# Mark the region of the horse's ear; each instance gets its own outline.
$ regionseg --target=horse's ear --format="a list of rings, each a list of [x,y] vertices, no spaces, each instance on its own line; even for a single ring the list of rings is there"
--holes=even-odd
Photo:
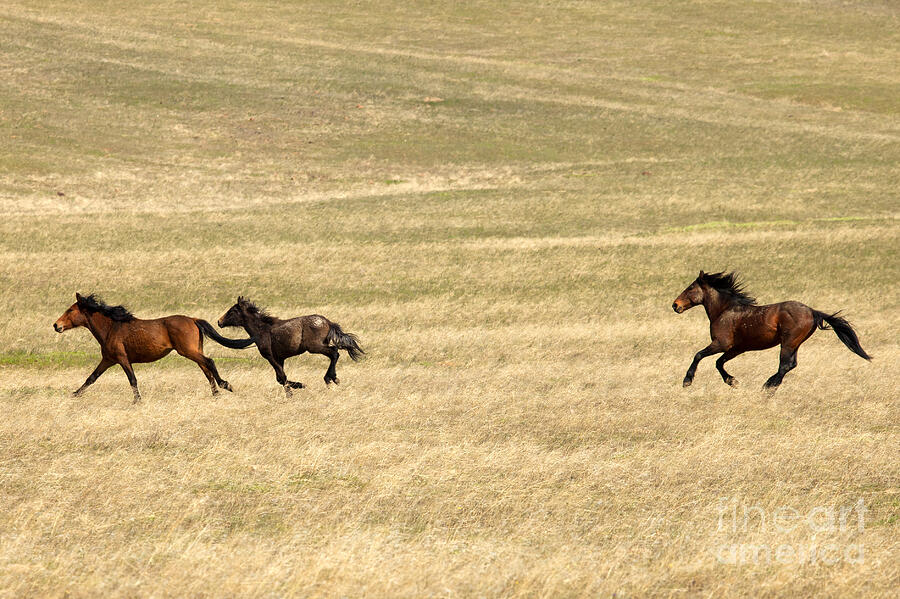
[[[83,298],[77,291],[75,294],[76,300],[77,302],[81,302],[83,299]]]
[[[705,275],[704,271],[701,270],[698,277],[700,279],[702,279]]]

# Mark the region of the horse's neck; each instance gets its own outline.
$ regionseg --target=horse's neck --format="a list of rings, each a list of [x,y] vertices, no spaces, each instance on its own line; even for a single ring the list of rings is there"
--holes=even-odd
[[[114,324],[112,320],[98,313],[92,313],[87,318],[87,327],[101,345],[104,345],[110,331]]]
[[[711,322],[716,320],[729,308],[730,304],[722,294],[715,290],[711,289],[704,297],[703,305]]]
[[[260,319],[254,318],[252,319],[246,319],[243,327],[245,330],[251,337],[258,338],[261,331],[268,328]]]

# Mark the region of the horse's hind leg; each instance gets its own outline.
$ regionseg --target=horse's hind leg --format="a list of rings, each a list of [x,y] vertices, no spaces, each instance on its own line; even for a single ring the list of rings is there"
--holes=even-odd
[[[340,382],[336,375],[336,364],[339,358],[339,350],[335,347],[328,347],[326,355],[330,358],[330,363],[325,375],[324,378],[326,385],[332,383],[339,384]]]
[[[221,380],[218,374],[215,370],[215,366],[211,359],[207,357],[200,351],[192,351],[177,349],[176,350],[180,355],[197,363],[200,368],[208,380],[211,387],[212,393],[214,395],[218,394],[217,380]]]
[[[780,355],[780,361],[778,371],[768,379],[764,385],[764,388],[773,390],[780,385],[786,373],[795,368],[797,364],[797,360],[796,356],[797,350],[796,346],[782,345]]]
[[[204,356],[207,366],[211,372],[215,380],[220,387],[230,392],[234,392],[232,386],[225,380],[221,378],[218,372],[214,362],[210,357]]]

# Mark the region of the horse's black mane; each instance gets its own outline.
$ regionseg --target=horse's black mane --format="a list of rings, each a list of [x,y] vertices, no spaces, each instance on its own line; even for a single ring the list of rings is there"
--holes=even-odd
[[[256,317],[262,322],[266,324],[274,324],[276,318],[271,315],[264,309],[259,307],[251,301],[242,297],[238,297],[238,303],[243,306],[247,313]]]
[[[732,272],[720,272],[718,273],[704,273],[698,278],[698,282],[705,283],[727,297],[734,302],[743,305],[756,305],[757,300],[745,292],[743,284],[739,279],[738,273]]]
[[[91,294],[86,296],[80,296],[77,302],[78,307],[87,312],[98,312],[116,322],[129,322],[135,320],[134,315],[122,305],[114,306],[110,306],[103,302],[101,298],[95,294]]]

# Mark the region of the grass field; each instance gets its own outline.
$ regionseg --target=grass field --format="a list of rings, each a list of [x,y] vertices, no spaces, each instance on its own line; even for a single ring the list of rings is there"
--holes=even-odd
[[[731,2],[392,2],[36,3],[11,0],[0,7],[0,452],[0,597],[427,596],[892,596],[900,582],[900,344],[900,226],[900,7],[891,0]],[[135,407],[122,369],[113,368],[80,398],[71,397],[99,359],[98,345],[84,328],[58,335],[50,327],[79,292],[94,291],[146,318],[181,312],[214,321],[243,293],[282,317],[321,312],[360,337],[369,357],[337,364],[342,386],[325,388],[325,357],[305,355],[288,361],[288,376],[309,386],[287,400],[258,352],[205,345],[237,392],[212,398],[200,369],[177,355],[135,369],[145,401]],[[694,353],[708,343],[708,320],[700,308],[678,317],[669,306],[700,270],[738,269],[762,303],[796,299],[824,312],[845,309],[873,363],[851,355],[832,332],[817,332],[799,351],[799,364],[774,396],[760,389],[777,367],[777,350],[747,354],[729,364],[740,386],[726,387],[707,358],[690,390],[680,383]]]

